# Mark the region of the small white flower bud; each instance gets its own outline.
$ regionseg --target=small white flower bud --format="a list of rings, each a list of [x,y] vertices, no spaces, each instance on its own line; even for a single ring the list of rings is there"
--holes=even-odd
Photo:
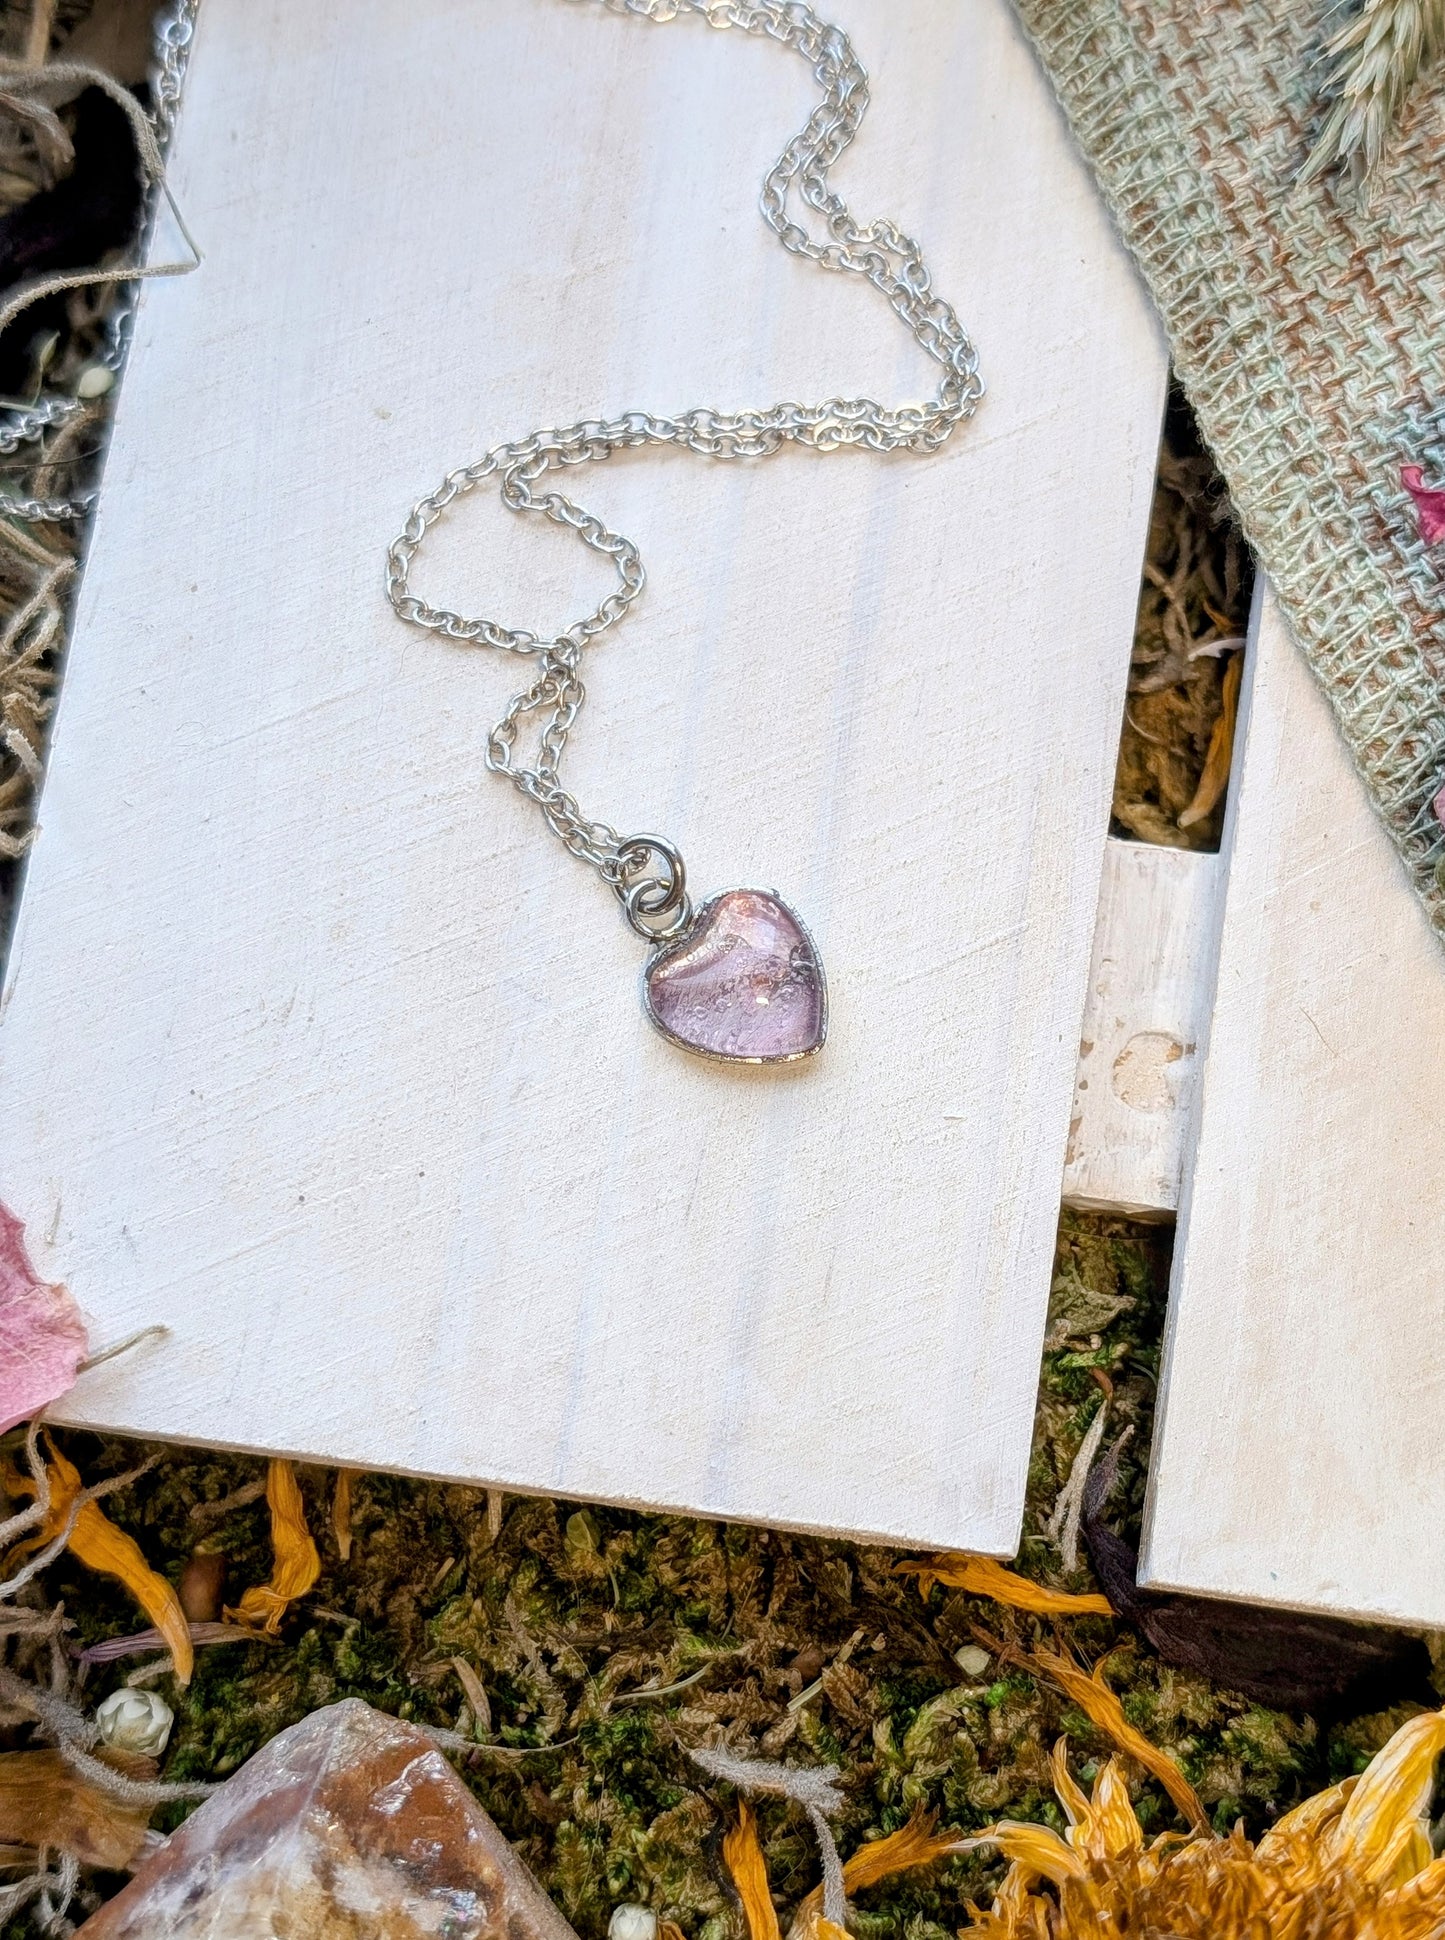
[[[609,1940],[658,1940],[659,1922],[656,1914],[649,1908],[637,1904],[625,1903],[617,1906],[612,1913],[608,1930]]]
[[[123,1687],[110,1694],[97,1708],[96,1721],[103,1743],[120,1750],[157,1757],[167,1745],[173,1722],[173,1711],[163,1699],[153,1691]]]
[[[75,382],[75,395],[81,400],[93,400],[108,394],[115,384],[115,372],[106,365],[98,362],[85,366],[78,375]]]

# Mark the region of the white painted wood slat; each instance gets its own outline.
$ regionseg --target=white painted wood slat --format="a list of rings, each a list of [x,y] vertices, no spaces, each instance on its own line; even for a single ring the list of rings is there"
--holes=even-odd
[[[1445,1626],[1445,1552],[1435,1535],[1445,1503],[1445,1439],[1439,1430],[1445,1382],[1445,979],[1439,950],[1365,796],[1307,665],[1266,597],[1252,647],[1253,677],[1236,753],[1217,990],[1202,1077],[1196,1153],[1181,1212],[1142,1572],[1152,1583],[1265,1602]]]
[[[569,781],[608,820],[674,835],[699,890],[773,883],[815,929],[831,979],[831,1039],[817,1064],[782,1076],[730,1072],[680,1057],[640,1017],[640,953],[610,898],[482,766],[483,739],[518,670],[403,629],[380,597],[381,553],[417,492],[499,440],[592,413],[849,393],[917,397],[933,376],[874,291],[786,257],[756,218],[756,185],[816,99],[807,65],[765,43],[545,0],[205,0],[174,163],[175,187],[206,258],[194,277],[146,286],[84,589],[0,1029],[0,1193],[25,1219],[45,1274],[70,1282],[104,1342],[159,1321],[169,1336],[89,1374],[59,1412],[69,1421],[543,1491],[1009,1553],[1020,1521],[1055,1218],[1164,377],[1160,335],[1004,0],[840,0],[873,80],[874,108],[843,173],[856,206],[913,228],[978,340],[991,393],[977,421],[934,461],[847,454],[722,467],[676,452],[615,461],[579,481],[580,497],[641,542],[652,582],[642,609],[594,653]],[[472,499],[439,535],[421,590],[531,625],[585,611],[603,577],[574,541]]]
[[[1064,1200],[1074,1207],[1150,1218],[1169,1216],[1176,1210],[1213,985],[1221,862],[1218,856],[1110,838],[1106,850],[1064,1178]]]

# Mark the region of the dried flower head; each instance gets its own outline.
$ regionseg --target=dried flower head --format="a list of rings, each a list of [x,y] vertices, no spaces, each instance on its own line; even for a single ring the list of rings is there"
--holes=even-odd
[[[116,1749],[148,1757],[159,1757],[168,1742],[174,1719],[171,1707],[156,1692],[137,1688],[123,1687],[111,1693],[96,1709],[95,1720],[102,1742]]]
[[[1334,101],[1300,179],[1312,180],[1341,162],[1368,175],[1379,165],[1411,89],[1445,51],[1445,0],[1365,0],[1328,44],[1333,66],[1331,88]]]
[[[608,1924],[608,1940],[659,1940],[660,1926],[657,1914],[649,1907],[633,1903],[623,1903],[615,1907]]]
[[[1068,1772],[1062,1741],[1053,1753],[1055,1787],[1070,1824],[1063,1838],[1044,1826],[1001,1822],[980,1838],[1002,1850],[1011,1865],[990,1911],[975,1908],[969,1932],[993,1940],[1117,1940],[1117,1936],[1154,1934],[1181,1940],[1438,1940],[1445,1934],[1445,1859],[1432,1858],[1428,1819],[1437,1761],[1445,1747],[1445,1712],[1426,1712],[1401,1727],[1359,1779],[1349,1779],[1312,1798],[1280,1820],[1256,1846],[1238,1828],[1226,1838],[1165,1833],[1147,1846],[1116,1759],[1106,1762],[1087,1797]]]

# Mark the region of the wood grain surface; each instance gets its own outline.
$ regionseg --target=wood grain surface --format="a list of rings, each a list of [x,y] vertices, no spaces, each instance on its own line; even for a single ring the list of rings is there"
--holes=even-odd
[[[1071,1206],[1151,1218],[1168,1216],[1177,1209],[1213,988],[1221,862],[1215,853],[1186,851],[1110,837],[1106,849],[1064,1177],[1064,1197]]]
[[[1445,980],[1439,951],[1335,730],[1324,698],[1268,597],[1254,637],[1252,689],[1237,754],[1216,1000],[1202,1078],[1197,1150],[1182,1206],[1142,1572],[1151,1583],[1273,1603],[1445,1625],[1445,1551],[1434,1535],[1445,1501],[1445,1439],[1439,1430],[1445,1382],[1445,1093]]]
[[[87,574],[0,1032],[0,1194],[26,1219],[42,1271],[71,1283],[102,1343],[154,1322],[169,1334],[87,1375],[62,1410],[68,1421],[571,1495],[1008,1553],[1018,1533],[1079,1030],[1164,382],[1162,340],[1004,0],[839,0],[873,80],[874,108],[838,179],[865,219],[884,212],[923,237],[938,281],[977,336],[990,393],[978,418],[936,459],[798,456],[728,467],[676,452],[617,459],[575,483],[583,501],[641,542],[651,581],[642,609],[595,651],[568,779],[590,811],[679,841],[699,895],[741,882],[776,886],[812,927],[830,976],[830,1042],[815,1064],[778,1075],[690,1062],[650,1031],[639,1010],[640,950],[610,897],[481,766],[485,732],[515,687],[516,665],[419,636],[381,598],[382,553],[415,495],[495,442],[589,414],[853,394],[916,398],[934,376],[875,291],[785,256],[755,212],[763,172],[817,99],[807,64],[764,42],[549,0],[205,0],[174,163],[175,189],[205,256],[197,275],[146,287]],[[587,609],[606,575],[566,533],[526,530],[480,494],[450,519],[418,576],[422,592],[516,622],[556,626]]]

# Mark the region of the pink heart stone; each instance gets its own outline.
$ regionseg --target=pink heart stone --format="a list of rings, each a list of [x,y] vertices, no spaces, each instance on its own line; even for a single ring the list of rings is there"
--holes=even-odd
[[[774,893],[754,888],[725,891],[704,905],[682,938],[657,950],[645,971],[647,1014],[664,1035],[683,1047],[717,1059],[759,1063],[799,1060],[820,1048],[826,1033],[826,992],[822,968],[810,937],[792,911]]]

